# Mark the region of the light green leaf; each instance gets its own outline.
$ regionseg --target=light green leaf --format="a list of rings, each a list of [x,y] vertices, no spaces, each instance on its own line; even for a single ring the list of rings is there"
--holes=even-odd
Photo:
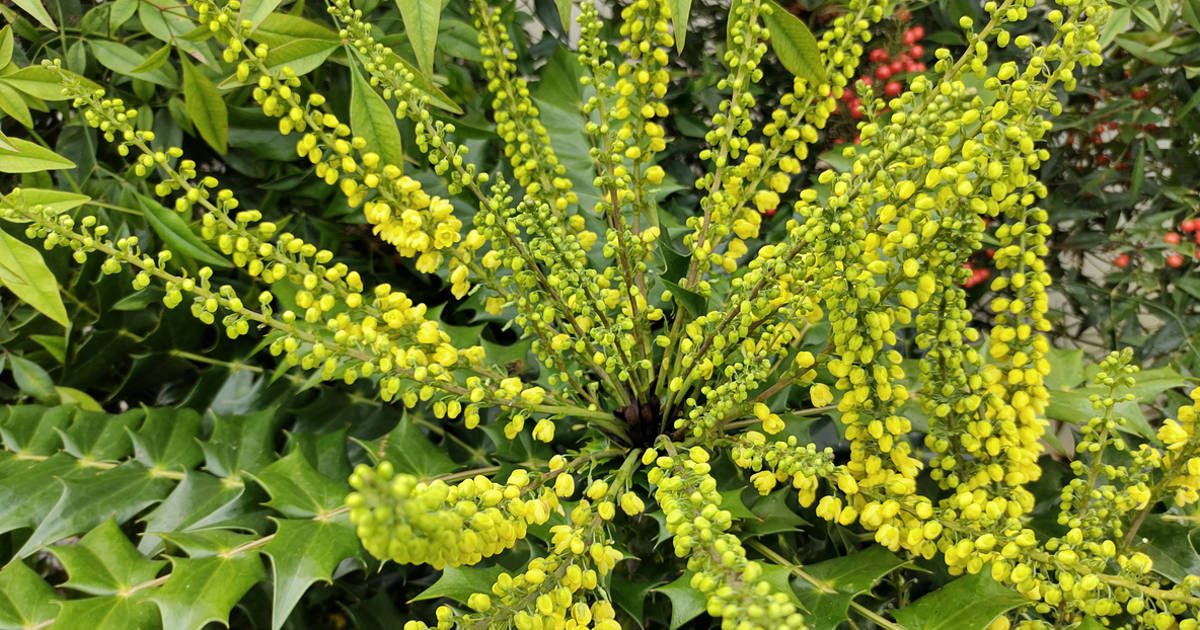
[[[500,574],[504,571],[503,567],[497,566],[482,567],[477,565],[472,567],[446,567],[441,577],[432,585],[410,600],[412,602],[442,598],[447,598],[460,603],[466,603],[468,597],[474,593],[490,593],[492,585]]]
[[[1046,376],[1045,385],[1051,389],[1070,389],[1080,385],[1085,380],[1084,363],[1084,354],[1082,350],[1076,349],[1069,349],[1051,348],[1046,354],[1046,358],[1051,367],[1050,373]]]
[[[336,44],[340,42],[337,32],[320,23],[297,16],[281,13],[272,13],[264,19],[260,25],[253,31],[254,39],[274,48],[298,39],[314,39]]]
[[[190,63],[185,58],[181,58],[183,74],[183,87],[186,110],[196,129],[206,142],[223,155],[227,150],[228,124],[228,113],[223,99],[213,82],[200,72]]]
[[[63,92],[62,83],[57,72],[41,66],[29,66],[3,77],[3,82],[24,93],[44,100],[53,101],[67,100],[67,96]]]
[[[692,2],[692,0],[671,0],[670,4],[672,24],[674,31],[675,42],[677,51],[682,52],[684,48],[685,39],[687,34],[688,23]]]
[[[297,39],[269,49],[265,62],[271,69],[281,69],[288,66],[297,75],[304,75],[320,66],[338,47],[338,43],[320,39]]]
[[[870,590],[880,579],[906,562],[882,547],[874,546],[867,549],[805,567],[805,572],[821,581],[820,586],[804,580],[797,580],[796,584],[800,591],[800,600],[808,611],[806,617],[814,627],[834,628],[847,619],[849,606],[855,597]]]
[[[654,589],[668,597],[672,605],[672,611],[669,629],[675,630],[706,611],[706,599],[703,594],[689,584],[693,574],[691,571],[685,573],[671,583],[660,586]]]
[[[570,30],[573,17],[573,0],[555,0],[555,3],[564,31],[569,32]]]
[[[61,586],[92,595],[113,595],[154,579],[167,561],[144,558],[123,533],[115,521],[110,519],[102,523],[73,544],[52,547],[50,551],[60,560],[69,578]]]
[[[33,124],[32,114],[28,106],[19,94],[10,86],[5,83],[0,78],[0,111],[12,118],[22,125],[27,128],[32,128]]]
[[[52,31],[57,32],[58,28],[43,4],[41,0],[13,0],[13,2],[27,13],[33,17],[44,26]]]
[[[0,68],[7,66],[11,61],[14,45],[14,41],[11,26],[7,25],[2,29],[0,29]]]
[[[109,5],[108,28],[110,33],[114,32],[128,21],[137,11],[139,2],[136,0],[116,0]]]
[[[423,74],[428,77],[433,76],[433,65],[442,8],[442,0],[396,0],[405,27],[405,31],[412,47],[419,66]]]
[[[377,152],[384,163],[399,166],[404,164],[403,146],[393,111],[363,76],[356,64],[351,64],[351,83],[350,118],[351,127],[355,133],[367,141],[367,151]]]
[[[151,598],[159,607],[164,630],[192,630],[203,627],[211,621],[227,625],[229,613],[246,592],[263,577],[263,566],[256,553],[243,553],[230,556],[214,556],[202,558],[172,558],[173,567],[170,576]]]
[[[326,513],[340,506],[349,489],[344,483],[321,474],[309,462],[302,452],[297,449],[253,475],[254,479],[267,491],[271,498],[267,505],[287,516],[297,518],[312,518]]]
[[[173,48],[170,44],[165,44],[146,57],[144,62],[130,71],[132,73],[152,72],[166,63]]]
[[[83,205],[91,200],[90,196],[51,189],[25,188],[17,188],[0,200],[5,207],[18,208],[31,208],[39,205],[45,210],[55,214],[59,214]]]
[[[174,90],[178,85],[178,77],[172,65],[164,64],[149,72],[135,72],[135,70],[146,63],[146,56],[127,46],[117,42],[102,40],[88,40],[93,49],[94,56],[99,63],[115,73],[136,78]]]
[[[176,254],[201,263],[222,268],[231,268],[233,264],[209,247],[187,224],[179,214],[163,206],[150,197],[138,194],[137,201],[147,221],[166,247]]]
[[[20,560],[13,560],[0,571],[0,627],[9,628],[36,628],[53,619],[58,611],[59,596],[39,575]]]
[[[55,390],[60,400],[63,405],[75,405],[80,409],[85,411],[102,412],[104,408],[92,397],[84,392],[74,388],[63,386],[56,386]]]
[[[47,266],[38,250],[0,229],[0,284],[7,288],[20,299],[65,327],[70,324],[59,290],[58,282]]]
[[[772,9],[770,15],[764,15],[763,20],[770,32],[769,43],[783,66],[794,75],[808,81],[810,85],[823,84],[826,80],[826,72],[816,40],[804,22],[773,1],[768,3]]]
[[[983,630],[999,616],[1010,610],[1031,603],[1025,597],[995,582],[985,570],[980,574],[966,576],[956,579],[940,589],[922,597],[915,602],[894,612],[895,619],[908,630]]]
[[[50,150],[35,143],[18,138],[8,137],[8,141],[15,149],[0,149],[0,172],[7,173],[29,173],[50,170],[70,169],[76,167],[73,162]]]
[[[249,21],[252,29],[260,25],[282,2],[282,0],[247,0],[241,4],[240,15],[241,21]]]
[[[405,71],[412,74],[416,79],[414,85],[428,96],[432,105],[455,114],[463,114],[463,110],[428,77],[424,76],[415,66],[392,52],[388,59],[388,63],[393,64],[399,63]]]
[[[357,556],[361,548],[355,531],[343,514],[332,520],[306,520],[276,519],[277,528],[271,541],[263,547],[263,553],[271,559],[274,587],[272,617],[272,630],[279,630],[306,590],[317,581],[330,582],[334,572],[343,560]]]

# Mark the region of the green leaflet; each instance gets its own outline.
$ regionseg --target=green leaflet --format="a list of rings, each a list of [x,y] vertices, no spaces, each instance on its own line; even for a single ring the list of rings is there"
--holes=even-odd
[[[47,266],[38,250],[0,229],[0,283],[23,301],[65,327],[69,327],[70,323],[60,294],[57,280]]]
[[[222,96],[213,82],[182,56],[181,61],[183,73],[183,90],[186,109],[196,129],[208,144],[222,154],[227,151],[228,137],[228,113]]]
[[[404,25],[406,34],[413,49],[414,55],[423,74],[428,77],[433,76],[433,62],[436,49],[439,26],[442,8],[442,0],[396,0]]]
[[[763,22],[770,31],[769,43],[783,66],[795,76],[806,79],[810,85],[818,85],[826,82],[826,72],[815,38],[804,22],[776,3],[771,1],[771,15],[763,15]]]

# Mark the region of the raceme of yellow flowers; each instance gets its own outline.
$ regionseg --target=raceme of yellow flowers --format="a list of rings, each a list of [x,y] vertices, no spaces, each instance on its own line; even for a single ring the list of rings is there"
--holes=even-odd
[[[346,503],[366,549],[381,559],[439,567],[469,565],[504,552],[553,518],[546,554],[471,597],[466,608],[442,606],[436,628],[619,628],[604,584],[623,554],[619,522],[658,509],[696,588],[725,628],[805,628],[803,614],[768,581],[737,535],[736,519],[723,508],[709,459],[727,455],[763,495],[788,483],[824,520],[862,528],[887,549],[943,560],[953,574],[985,571],[1030,599],[1025,628],[1128,614],[1146,628],[1197,628],[1197,577],[1175,585],[1153,573],[1150,558],[1135,549],[1136,532],[1152,507],[1196,503],[1200,489],[1200,396],[1158,431],[1163,447],[1125,445],[1114,414],[1133,369],[1128,353],[1106,359],[1096,383],[1112,393],[1094,400],[1098,416],[1085,427],[1061,505],[1062,537],[1041,540],[1027,527],[1044,423],[1048,345],[1045,188],[1036,177],[1060,91],[1073,89],[1077,67],[1100,64],[1098,39],[1110,11],[1103,0],[1063,0],[1041,12],[1031,0],[988,1],[985,23],[960,22],[969,43],[958,57],[939,49],[933,70],[886,103],[862,91],[861,144],[843,150],[848,167],[801,178],[809,153],[854,74],[873,25],[891,13],[889,0],[854,0],[818,37],[822,80],[797,78],[760,125],[754,121],[774,4],[757,0],[733,2],[722,101],[707,133],[696,213],[686,219],[687,270],[664,277],[657,193],[666,173],[656,160],[668,145],[666,95],[675,40],[669,1],[635,0],[617,9],[620,43],[602,41],[601,9],[589,0],[580,3],[578,58],[587,94],[580,110],[598,199],[586,204],[555,151],[517,59],[505,12],[483,0],[471,0],[495,126],[509,168],[483,173],[453,139],[455,125],[435,118],[414,76],[348,0],[333,0],[328,8],[357,66],[416,132],[417,147],[454,196],[471,200],[477,210],[469,218],[379,155],[288,68],[273,67],[236,1],[189,0],[195,18],[222,44],[229,71],[322,179],[362,210],[375,233],[422,272],[442,274],[458,299],[478,291],[488,312],[509,318],[540,362],[536,381],[513,376],[478,346],[459,347],[427,308],[387,284],[370,287],[332,253],[264,220],[174,147],[160,147],[126,104],[48,61],[79,111],[183,216],[200,216],[201,234],[262,287],[284,281],[297,289],[290,303],[267,290],[243,297],[204,267],[192,275],[170,266],[171,252],[143,252],[136,237],[110,238],[107,226],[38,207],[5,207],[4,217],[28,222],[27,235],[74,250],[77,260],[99,252],[107,274],[131,269],[135,288],[163,285],[168,308],[186,304],[206,324],[219,320],[231,338],[262,330],[281,360],[348,383],[369,378],[384,400],[426,406],[447,422],[496,424],[512,439],[526,430],[561,453],[540,467],[514,471],[502,482],[479,475],[427,480],[395,472],[388,462],[355,471]],[[963,289],[963,264],[984,238],[987,217],[997,240],[990,331],[975,329]],[[783,435],[786,413],[833,413],[843,424],[848,458]],[[781,239],[761,239],[761,213],[786,197],[797,199]],[[907,329],[920,351],[918,392],[909,392],[897,340]],[[932,421],[923,439],[899,410],[915,394]],[[771,408],[776,393],[802,389],[811,409]],[[1022,23],[1045,19],[1055,27],[1050,41],[1031,39]],[[809,330],[826,324],[825,347],[807,342]],[[988,55],[1007,47],[1022,61],[992,62]],[[1130,451],[1129,464],[1107,463],[1110,451]]]

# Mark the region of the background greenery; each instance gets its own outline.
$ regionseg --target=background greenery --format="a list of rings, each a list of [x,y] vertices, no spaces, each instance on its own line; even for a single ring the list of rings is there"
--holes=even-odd
[[[498,460],[515,463],[548,456],[528,441],[510,442],[396,412],[359,386],[331,386],[272,364],[253,337],[233,341],[162,305],[155,287],[129,295],[127,274],[100,275],[97,261],[79,266],[64,251],[43,254],[64,298],[62,315],[46,317],[16,290],[22,280],[46,278],[23,249],[10,243],[0,257],[0,386],[0,557],[0,627],[35,627],[52,618],[57,627],[127,627],[127,619],[166,619],[171,627],[188,628],[228,619],[232,627],[393,628],[411,616],[431,617],[435,597],[462,598],[489,585],[495,570],[380,566],[361,552],[350,526],[337,516],[351,464],[386,457],[408,472],[433,476]],[[434,306],[462,337],[480,336],[519,370],[527,352],[494,322],[477,318],[473,303],[452,304],[441,278],[417,272],[382,246],[336,191],[307,176],[309,168],[252,104],[247,87],[226,86],[212,63],[217,49],[199,37],[183,6],[161,0],[119,0],[97,4],[68,0],[23,0],[0,8],[8,24],[0,41],[0,164],[5,192],[14,187],[76,191],[101,200],[90,207],[117,230],[180,252],[183,265],[220,261],[175,214],[159,207],[121,159],[66,107],[33,61],[54,58],[127,100],[167,144],[178,145],[252,207],[359,268]],[[1195,233],[1182,224],[1200,214],[1200,1],[1121,0],[1107,42],[1106,65],[1083,78],[1058,126],[1043,177],[1051,191],[1058,344],[1049,416],[1065,426],[1088,419],[1090,359],[1110,347],[1133,346],[1144,365],[1129,431],[1153,438],[1151,425],[1200,369],[1200,281]],[[449,2],[437,28],[437,52],[412,50],[396,4],[364,2],[386,40],[418,67],[437,70],[426,85],[484,170],[503,168],[490,128],[474,30],[465,9]],[[698,199],[692,189],[708,117],[715,111],[727,2],[695,0],[685,53],[673,65],[670,125],[668,208],[676,218],[691,215]],[[836,587],[829,593],[796,579],[797,596],[827,628],[849,617],[867,628],[872,610],[905,608],[896,619],[922,619],[919,597],[948,580],[942,575],[914,582],[893,571],[904,561],[878,549],[808,566],[811,575]],[[533,36],[520,58],[557,149],[568,167],[589,161],[575,116],[581,89],[563,51],[568,39],[552,0],[522,3],[515,28]],[[318,3],[286,2],[259,29],[337,110],[352,120],[370,98],[346,67],[345,51]],[[727,508],[753,520],[749,537],[769,537],[812,558],[834,558],[859,542],[837,527],[820,536],[794,536],[806,513],[778,495],[761,499],[733,490]],[[629,622],[676,628],[703,609],[682,578],[663,570],[654,590],[614,577],[613,594]],[[956,20],[979,12],[975,2],[912,3],[909,18],[883,23],[875,43],[895,54],[908,28],[921,25],[929,46],[962,44]],[[1160,521],[1141,530],[1160,542],[1162,566],[1180,575],[1200,572],[1195,525]],[[992,583],[971,577],[938,592],[942,602],[972,602],[988,619],[1022,600]],[[75,163],[73,168],[22,174],[23,140],[46,146]],[[1039,497],[1052,501],[1071,445],[1053,438]],[[636,554],[642,576],[662,561],[657,525],[647,518]],[[824,137],[819,159],[836,161],[836,142],[851,140],[854,119],[843,109]],[[837,11],[837,2],[786,3],[817,30]],[[832,421],[817,420],[808,429],[818,445],[838,445]],[[771,64],[762,91],[784,93],[791,75]],[[411,170],[429,190],[444,193],[438,179],[415,162]],[[412,130],[400,122],[394,131],[401,148],[412,142]],[[769,227],[781,230],[787,212],[767,217]],[[986,282],[972,288],[972,299],[985,299]],[[6,224],[8,243],[25,237]],[[244,287],[246,280],[231,273],[225,281]],[[986,253],[973,264],[987,270]]]

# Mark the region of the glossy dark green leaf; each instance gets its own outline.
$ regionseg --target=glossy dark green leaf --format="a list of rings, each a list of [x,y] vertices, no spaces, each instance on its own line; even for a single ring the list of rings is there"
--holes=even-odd
[[[139,194],[136,199],[147,221],[166,247],[174,253],[189,259],[208,265],[221,268],[229,268],[233,266],[229,261],[213,250],[193,231],[179,214],[163,206],[153,199]]]
[[[706,611],[706,597],[699,591],[690,585],[692,572],[686,572],[675,580],[667,584],[655,588],[654,590],[667,596],[671,603],[672,608],[669,630],[675,630]]]
[[[377,458],[391,462],[397,471],[429,477],[440,475],[457,469],[457,465],[446,454],[442,449],[434,445],[414,423],[405,415],[394,429],[384,436],[376,440],[363,443],[365,448]]]
[[[806,80],[811,85],[823,84],[826,80],[826,70],[815,38],[804,22],[773,1],[768,3],[772,10],[769,15],[763,15],[763,23],[770,31],[769,42],[781,64],[795,76]]]
[[[250,504],[249,500],[244,500],[245,486],[226,484],[220,479],[206,473],[191,471],[154,510],[145,517],[145,532],[138,544],[139,551],[148,554],[158,549],[162,543],[162,534],[219,526],[230,522],[245,514]]]
[[[262,552],[270,558],[274,583],[272,617],[272,630],[280,628],[307,589],[316,581],[329,582],[342,560],[359,556],[361,547],[353,527],[344,513],[330,520],[301,519],[278,519],[272,540],[263,547]]]
[[[179,409],[153,407],[145,409],[143,422],[136,432],[131,434],[135,458],[145,466],[165,470],[179,471],[190,470],[203,459],[203,452],[195,439],[200,433],[201,417],[195,410],[185,408]]]
[[[173,546],[181,550],[191,558],[227,557],[239,550],[247,549],[247,545],[254,546],[255,542],[262,540],[259,536],[229,529],[198,529],[187,532],[174,532],[161,536]]]
[[[350,489],[343,481],[330,478],[317,471],[300,450],[295,450],[253,475],[254,479],[270,494],[271,500],[265,504],[288,517],[307,518],[326,513],[340,506]]]
[[[183,74],[183,90],[186,109],[196,129],[204,140],[219,153],[226,153],[228,144],[228,114],[223,97],[211,80],[185,59],[181,58]]]
[[[73,544],[54,546],[50,550],[61,562],[68,575],[68,580],[60,586],[92,595],[115,595],[155,579],[159,572],[167,563],[163,560],[153,560],[145,558],[126,537],[115,521],[109,520],[102,523]]]
[[[788,503],[790,492],[782,491],[773,493],[758,498],[749,508],[753,516],[742,521],[742,526],[747,533],[756,536],[760,536],[795,531],[807,523],[804,519],[797,515]]]
[[[699,294],[685,288],[674,282],[661,277],[660,280],[670,291],[674,300],[683,310],[687,315],[693,318],[708,313],[707,299]]]
[[[243,415],[215,415],[212,437],[202,445],[208,470],[217,476],[226,477],[237,477],[243,471],[253,473],[267,466],[274,458],[273,439],[276,422],[276,409],[271,408]]]
[[[53,507],[62,491],[62,486],[49,480],[74,477],[83,474],[74,459],[64,454],[59,454],[42,461],[32,463],[20,460],[12,460],[19,465],[0,478],[0,533],[36,526]]]
[[[156,630],[159,626],[159,615],[154,605],[148,598],[149,591],[140,591],[131,596],[108,596],[69,600],[62,602],[61,610],[49,630],[76,630],[82,628],[90,630]]]
[[[10,562],[0,572],[0,628],[37,628],[54,618],[58,611],[59,596],[39,575],[18,559]]]
[[[356,64],[351,64],[350,126],[355,132],[367,141],[367,151],[378,153],[383,163],[402,167],[404,163],[403,146],[393,110],[363,76]]]
[[[48,456],[58,453],[62,447],[60,430],[70,424],[75,415],[75,410],[67,407],[47,407],[39,405],[15,405],[3,407],[0,416],[0,435],[3,439],[4,447],[10,451],[33,455]]]
[[[434,56],[436,50],[439,25],[443,4],[441,0],[396,0],[404,25],[404,30],[408,38],[421,71],[426,76],[432,76]]]
[[[444,597],[460,603],[466,603],[468,597],[474,593],[490,593],[492,585],[504,570],[501,566],[475,566],[471,567],[446,567],[437,581],[419,594],[411,599],[410,602],[435,599]]]
[[[141,422],[143,415],[142,410],[136,409],[121,414],[112,415],[101,412],[80,411],[75,414],[75,418],[70,426],[61,430],[63,450],[75,458],[99,461],[113,461],[126,458],[133,451],[128,432]]]
[[[806,573],[819,581],[819,585],[799,578],[794,582],[800,591],[799,598],[808,612],[806,617],[814,627],[834,628],[847,619],[849,606],[854,598],[870,590],[880,579],[906,562],[882,547],[874,546],[845,556],[803,567]]]
[[[210,622],[227,624],[230,611],[250,588],[264,577],[263,565],[257,553],[247,552],[224,557],[217,556],[202,558],[173,558],[171,575],[152,597],[153,601],[158,605],[164,630],[195,630]]]
[[[997,583],[985,571],[979,574],[963,576],[937,590],[894,612],[894,618],[908,630],[984,630],[999,616],[1008,611],[1030,603],[1025,597]]]
[[[1200,530],[1187,524],[1165,519],[1160,515],[1150,515],[1144,521],[1136,533],[1134,548],[1143,552],[1153,560],[1153,570],[1177,583],[1188,575],[1200,575],[1200,556],[1190,540],[1190,535]]]
[[[61,490],[58,501],[16,553],[21,558],[67,536],[84,532],[109,519],[124,522],[165,496],[174,484],[170,481],[152,476],[140,464],[131,463],[91,476],[58,480]]]

